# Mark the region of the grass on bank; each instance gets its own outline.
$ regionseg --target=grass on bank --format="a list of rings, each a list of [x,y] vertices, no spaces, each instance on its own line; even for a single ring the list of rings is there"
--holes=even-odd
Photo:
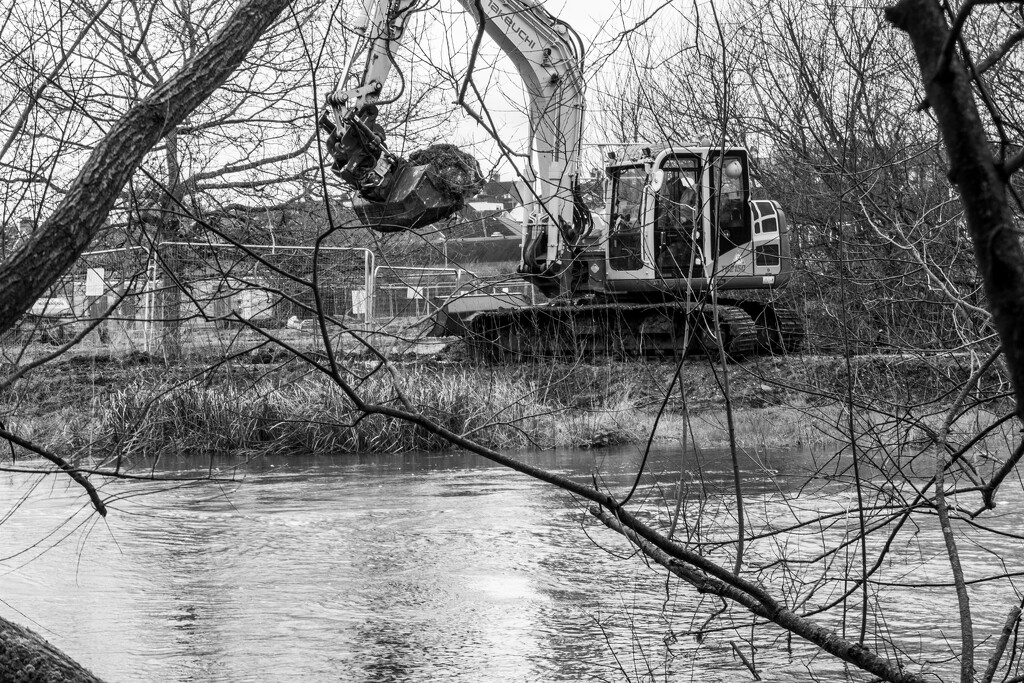
[[[432,451],[451,447],[444,439],[413,423],[377,415],[362,416],[338,387],[316,376],[306,376],[286,383],[194,380],[179,384],[172,381],[135,380],[76,410],[70,401],[57,410],[10,420],[12,428],[49,449],[107,457],[150,458],[186,453],[316,453]],[[537,377],[469,368],[422,368],[405,372],[401,387],[407,401],[427,419],[491,448],[505,450],[608,446],[625,443],[642,443],[655,426],[656,396],[651,377],[639,373],[627,378],[594,376],[594,371]],[[807,426],[808,418],[795,408],[745,408],[736,412],[741,445],[779,447],[824,442]],[[724,412],[716,410],[697,411],[687,423],[673,404],[657,425],[656,438],[677,441],[686,428],[703,448],[727,445]],[[366,402],[402,407],[391,378],[378,373],[357,386]]]
[[[415,424],[378,415],[362,416],[336,385],[301,369],[240,363],[212,373],[172,367],[89,366],[24,385],[0,403],[0,418],[23,436],[57,452],[144,459],[186,453],[261,454],[429,451],[450,448],[446,441]],[[355,384],[366,401],[400,407],[395,381],[415,411],[448,429],[492,448],[504,450],[607,446],[647,441],[674,369],[671,363],[624,363],[481,367],[458,363],[418,363],[399,367],[397,381],[380,371]],[[732,375],[734,418],[739,445],[745,448],[830,447],[847,439],[845,409],[840,402],[781,388],[782,382],[805,383],[825,371],[828,381],[817,386],[835,387],[834,363],[808,367],[802,362],[774,361],[770,364],[735,366]],[[683,391],[676,388],[654,433],[657,440],[677,443],[685,432],[688,442],[707,449],[728,445],[725,409],[709,366],[698,362],[684,366]],[[856,415],[858,440],[911,444],[925,436],[925,427],[939,423],[942,412],[935,406],[919,428],[866,410]],[[961,421],[964,431],[971,427],[967,415]],[[988,419],[975,417],[975,428]]]

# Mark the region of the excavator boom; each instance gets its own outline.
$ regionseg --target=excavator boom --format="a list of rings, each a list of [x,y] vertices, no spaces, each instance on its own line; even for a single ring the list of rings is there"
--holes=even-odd
[[[525,213],[521,272],[541,274],[555,270],[566,248],[580,236],[580,207],[575,197],[583,109],[582,44],[573,30],[531,0],[458,0],[476,21],[480,31],[486,32],[512,60],[524,82],[528,95],[531,138],[531,161],[522,178],[531,192]],[[387,76],[393,67],[392,56],[411,13],[417,9],[420,0],[370,0],[366,15],[355,23],[368,42],[364,66],[357,85],[346,88],[346,78],[327,99],[331,114],[322,116],[319,126],[328,133],[327,146],[334,159],[332,170],[359,194],[354,207],[361,221],[370,228],[383,232],[415,230],[449,217],[461,209],[477,183],[468,183],[452,191],[453,179],[480,172],[474,160],[464,158],[454,167],[436,162],[413,163],[392,153],[387,147],[383,128],[376,121],[379,105],[385,104]],[[353,73],[351,62],[343,73]]]

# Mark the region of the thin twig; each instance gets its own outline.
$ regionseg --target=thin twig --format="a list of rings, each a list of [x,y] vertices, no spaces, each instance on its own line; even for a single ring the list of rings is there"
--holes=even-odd
[[[751,673],[755,681],[759,681],[762,680],[753,665],[734,642],[730,641],[730,645],[735,654],[739,657],[741,661]]]

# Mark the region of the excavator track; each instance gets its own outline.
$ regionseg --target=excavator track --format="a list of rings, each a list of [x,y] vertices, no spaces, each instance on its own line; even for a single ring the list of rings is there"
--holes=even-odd
[[[607,356],[625,358],[649,355],[678,355],[686,351],[718,359],[723,351],[729,359],[738,360],[756,353],[759,348],[759,332],[754,320],[738,306],[682,303],[664,304],[616,304],[554,305],[504,309],[476,313],[463,321],[465,338],[474,358],[493,362],[521,362],[531,360],[569,359]],[[684,350],[684,339],[689,339],[689,348]]]
[[[778,333],[778,347],[776,351],[787,354],[797,352],[802,348],[805,337],[805,330],[802,317],[794,309],[775,307],[776,329]]]
[[[727,357],[738,360],[756,354],[759,347],[757,327],[754,320],[739,307],[719,305],[717,309],[718,319],[718,328],[723,334],[723,349]],[[698,319],[698,325],[706,325],[708,330],[713,328],[713,314],[712,310],[706,310],[702,315],[703,319],[710,323],[703,323]],[[704,341],[704,354],[712,358],[718,358],[717,344],[710,346]],[[704,327],[699,327],[700,331],[704,331]]]
[[[741,308],[754,322],[757,332],[759,353],[772,355],[793,353],[801,348],[805,335],[802,317],[793,309],[777,305],[773,302],[764,302],[755,300],[729,301],[731,305]]]

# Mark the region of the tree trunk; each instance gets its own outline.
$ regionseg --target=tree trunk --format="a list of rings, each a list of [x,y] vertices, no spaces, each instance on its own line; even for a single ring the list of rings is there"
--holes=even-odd
[[[928,101],[935,115],[950,162],[950,177],[959,189],[978,267],[983,279],[984,290],[1014,386],[1017,403],[1016,415],[1024,420],[1024,250],[1015,228],[1007,190],[1007,177],[991,151],[986,127],[978,112],[970,79],[961,60],[955,54],[943,69],[943,51],[950,37],[950,28],[939,3],[934,0],[902,0],[886,10],[886,19],[907,33],[914,48]]]
[[[171,131],[229,77],[259,38],[289,4],[289,0],[249,0],[238,8],[205,49],[183,66],[181,70],[126,113],[97,145],[58,207],[25,244],[0,266],[0,331],[7,330],[42,295],[55,277],[69,269],[102,227],[118,196],[145,156],[162,137]]]

